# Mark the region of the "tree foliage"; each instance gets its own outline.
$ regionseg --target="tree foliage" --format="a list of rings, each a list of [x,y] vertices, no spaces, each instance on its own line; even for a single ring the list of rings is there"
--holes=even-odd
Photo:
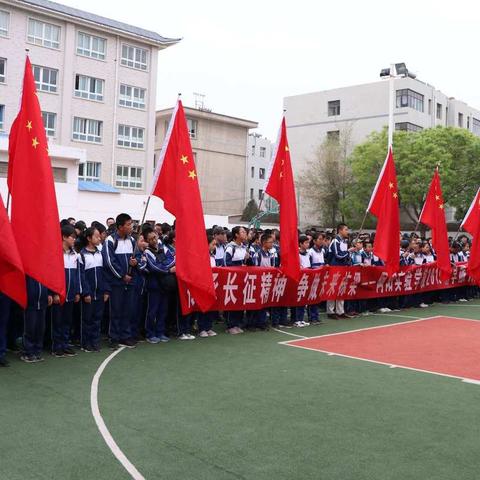
[[[255,200],[251,199],[247,204],[243,211],[241,219],[241,221],[250,222],[259,212],[259,208]]]
[[[412,223],[417,223],[435,167],[439,166],[445,203],[456,209],[456,219],[462,219],[480,185],[480,139],[465,129],[450,127],[437,127],[415,132],[396,131],[394,135],[394,151],[399,189],[401,209],[408,217]],[[386,156],[387,146],[387,129],[380,132],[374,132],[368,137],[367,141],[355,147],[349,159],[354,181],[346,196],[345,214],[349,222],[356,226],[360,223]],[[370,218],[365,226],[373,226],[375,222]]]

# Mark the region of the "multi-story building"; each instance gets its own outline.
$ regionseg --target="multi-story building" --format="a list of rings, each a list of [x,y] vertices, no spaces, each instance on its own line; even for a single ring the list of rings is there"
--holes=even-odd
[[[363,141],[372,131],[379,131],[388,124],[389,106],[389,81],[382,81],[372,83],[293,96],[284,98],[289,141],[294,172],[297,178],[305,172],[308,163],[315,155],[317,149],[327,137],[335,138],[348,132],[350,148]],[[407,76],[394,79],[394,123],[397,130],[415,131],[440,125],[465,128],[480,136],[480,111],[459,100],[449,97],[434,87],[417,79]],[[311,212],[308,208],[301,208],[302,213],[301,224],[312,223]],[[308,205],[308,200],[300,189],[300,201],[304,206]]]
[[[270,140],[257,133],[249,134],[247,152],[246,187],[246,195],[245,204],[252,199],[259,205],[263,197],[262,210],[265,208],[270,210],[275,209],[278,204],[275,200],[264,193],[267,177],[273,152],[274,146]]]
[[[249,130],[258,127],[258,122],[246,120],[211,112],[206,110],[184,107],[186,117],[197,170],[202,201],[205,215],[236,215],[241,214],[245,206],[246,191],[247,147],[249,139]],[[160,157],[161,150],[173,110],[173,108],[157,111],[156,120],[155,161]]]
[[[7,135],[18,110],[27,48],[32,65],[45,126],[52,152],[52,162],[56,169],[57,193],[62,190],[61,183],[77,186],[80,194],[93,190],[113,194],[144,194],[150,186],[153,176],[155,114],[158,52],[176,43],[178,39],[165,38],[156,33],[46,0],[0,0],[0,131]],[[6,169],[7,156],[4,141],[0,145],[0,177]],[[54,156],[54,151],[73,159],[68,168]],[[75,157],[75,149],[84,151]],[[63,199],[62,195],[58,200],[61,208]],[[97,197],[97,206],[102,203]]]

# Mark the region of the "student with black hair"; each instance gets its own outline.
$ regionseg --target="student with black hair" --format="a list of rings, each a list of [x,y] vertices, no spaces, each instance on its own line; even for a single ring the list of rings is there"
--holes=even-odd
[[[52,305],[53,297],[49,293],[46,287],[32,278],[27,276],[26,278],[27,300],[27,307],[24,312],[23,349],[21,360],[27,363],[36,363],[44,360],[42,355],[44,340],[47,307]]]
[[[272,307],[271,312],[271,321],[272,327],[280,327],[291,328],[288,319],[288,307]],[[274,240],[272,249],[273,261],[273,266],[279,269],[280,265],[281,250],[280,241],[280,233],[279,229],[272,229],[273,240]]]
[[[314,231],[312,235],[311,247],[308,251],[310,261],[310,265],[312,269],[317,269],[323,267],[325,264],[325,235],[326,234]],[[317,304],[308,306],[309,317],[310,323],[315,324],[321,323],[320,320],[320,316],[319,312],[321,303]]]
[[[107,228],[101,223],[97,221],[93,221],[95,222],[92,222],[91,227],[93,227],[97,229],[100,235],[101,239],[101,243],[96,247],[101,251],[103,247],[103,245],[108,235]]]
[[[225,250],[225,266],[241,266],[246,265],[251,260],[245,244],[247,240],[247,232],[245,228],[241,226],[235,226],[232,230],[232,241],[227,246]],[[227,333],[232,334],[240,334],[245,332],[240,327],[243,321],[244,313],[243,311],[229,311],[226,313],[227,321]]]
[[[300,268],[305,269],[311,268],[311,263],[309,253],[310,240],[307,235],[300,235],[298,240],[299,246],[299,250]],[[297,327],[305,327],[310,325],[309,322],[304,321],[305,312],[306,306],[302,305],[294,308],[293,310],[295,314],[295,320],[293,325]]]
[[[209,311],[207,312],[199,312],[198,314],[197,321],[199,333],[199,337],[204,338],[216,336],[217,334],[213,329],[213,323],[218,317],[218,311]],[[214,234],[208,232],[207,237],[207,241],[209,249],[210,257],[210,263],[211,267],[216,267],[216,239]],[[215,228],[213,231],[215,232]]]
[[[79,256],[82,285],[81,346],[83,351],[88,352],[100,352],[100,346],[101,324],[104,312],[105,304],[108,300],[109,296],[110,288],[106,278],[104,267],[103,257],[100,249],[101,243],[101,236],[99,230],[95,227],[90,227],[84,232],[83,241],[83,247]]]
[[[108,280],[111,286],[110,299],[110,327],[109,332],[111,347],[116,349],[119,345],[134,349],[136,342],[132,339],[131,330],[132,316],[138,313],[134,311],[135,305],[135,292],[133,280],[138,262],[135,256],[135,241],[131,235],[132,231],[132,219],[127,213],[120,213],[116,219],[116,231],[107,238],[102,253]]]
[[[225,266],[225,250],[227,243],[227,238],[226,231],[221,227],[217,226],[213,228],[213,234],[215,241],[215,260],[216,266],[220,267],[221,266]]]
[[[52,354],[57,357],[74,356],[77,354],[70,344],[73,314],[74,305],[80,301],[81,288],[80,275],[80,271],[78,259],[79,257],[73,248],[76,240],[76,233],[74,228],[69,225],[61,228],[62,239],[66,289],[66,295],[64,304],[60,306],[60,299],[58,294],[54,293],[53,297],[51,334],[52,336]]]

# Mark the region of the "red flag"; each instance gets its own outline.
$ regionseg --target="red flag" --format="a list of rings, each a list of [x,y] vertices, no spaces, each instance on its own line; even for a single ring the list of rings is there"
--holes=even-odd
[[[436,256],[437,265],[441,272],[441,276],[442,280],[449,280],[451,273],[450,252],[448,238],[448,234],[445,216],[444,203],[439,174],[438,167],[435,170],[425,202],[420,216],[419,221],[430,228],[432,233],[432,243]]]
[[[9,297],[22,307],[26,308],[27,299],[26,288],[26,282],[22,263],[15,239],[11,227],[1,196],[0,197],[0,291]]]
[[[461,225],[465,231],[471,234],[473,238],[467,270],[468,274],[474,279],[477,284],[480,284],[480,187]]]
[[[275,156],[265,190],[266,193],[278,201],[280,209],[280,219],[281,241],[280,253],[281,267],[282,272],[294,281],[298,282],[300,275],[300,268],[298,240],[298,221],[295,189],[289,147],[287,138],[285,117],[283,117]]]
[[[165,208],[176,217],[176,274],[179,281],[184,283],[202,311],[208,310],[216,299],[208,249],[205,234],[205,226],[196,169],[185,116],[182,104],[179,100],[173,113],[163,147],[152,190],[152,194],[163,199]],[[182,308],[186,312],[185,297],[181,294]]]
[[[399,271],[400,233],[399,208],[398,189],[394,159],[392,148],[390,147],[388,154],[381,171],[367,209],[368,212],[377,217],[377,226],[374,244],[374,253],[384,261],[389,275]]]
[[[25,67],[21,108],[11,128],[9,139],[9,152],[8,185],[12,197],[11,224],[15,238],[24,238],[25,228],[28,227],[28,241],[21,242],[18,247],[25,273],[33,278],[54,292],[58,293],[63,301],[65,294],[65,279],[62,242],[60,232],[58,210],[51,164],[48,152],[48,146],[30,61],[27,56]]]

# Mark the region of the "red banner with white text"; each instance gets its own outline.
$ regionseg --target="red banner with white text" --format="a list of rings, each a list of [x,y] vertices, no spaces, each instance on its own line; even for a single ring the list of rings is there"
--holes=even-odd
[[[214,285],[217,298],[212,310],[228,311],[233,310],[255,310],[272,307],[291,307],[315,304],[328,300],[355,300],[415,294],[428,291],[474,285],[474,281],[466,274],[467,263],[455,264],[449,281],[442,281],[435,262],[427,265],[402,267],[399,272],[390,277],[383,267],[358,266],[342,267],[326,266],[316,269],[303,269],[298,284],[283,275],[279,269],[258,267],[225,267],[213,268]],[[188,289],[180,286],[180,294],[189,308],[187,314],[199,309]]]

